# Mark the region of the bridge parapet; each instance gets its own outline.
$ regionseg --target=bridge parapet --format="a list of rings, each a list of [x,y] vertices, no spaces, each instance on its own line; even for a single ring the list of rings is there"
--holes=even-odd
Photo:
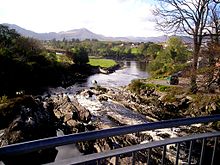
[[[200,134],[194,134],[176,138],[168,138],[164,140],[151,142],[113,149],[108,151],[75,157],[73,158],[51,163],[49,164],[102,164],[107,162],[111,162],[114,160],[113,164],[145,164],[182,164],[203,164],[207,164],[207,162],[212,165],[218,162],[215,160],[220,156],[220,152],[217,146],[220,134],[218,131],[213,131]],[[220,115],[209,116],[192,118],[176,119],[150,123],[146,123],[137,125],[129,126],[125,126],[97,131],[93,131],[75,134],[67,135],[60,137],[54,137],[43,139],[17,144],[6,146],[0,148],[0,159],[2,159],[6,156],[8,157],[16,155],[24,154],[35,151],[48,148],[80,142],[83,142],[93,140],[128,134],[157,129],[169,128],[200,123],[206,123],[211,122],[220,121]],[[187,156],[183,160],[181,159],[182,155],[183,146],[185,151],[187,151]],[[152,161],[155,159],[155,155],[157,155],[157,161]],[[170,152],[170,148],[172,148],[172,152]],[[210,152],[205,152],[207,150]]]

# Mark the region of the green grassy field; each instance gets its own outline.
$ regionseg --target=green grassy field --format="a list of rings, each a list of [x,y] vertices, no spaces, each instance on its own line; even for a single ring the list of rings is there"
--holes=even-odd
[[[117,64],[114,60],[108,59],[98,59],[90,58],[89,61],[88,65],[89,64],[93,66],[99,66],[105,68],[107,68],[115,66]]]
[[[131,51],[131,53],[135,55],[140,54],[141,54],[141,53],[140,49],[136,48],[132,48]]]

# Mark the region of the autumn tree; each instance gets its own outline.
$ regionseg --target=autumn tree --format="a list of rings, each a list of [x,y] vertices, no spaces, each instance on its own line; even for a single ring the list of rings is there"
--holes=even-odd
[[[207,21],[209,13],[209,4],[211,0],[157,0],[159,5],[157,7],[154,11],[154,15],[156,16],[156,21],[159,29],[164,31],[171,32],[186,34],[192,36],[193,40],[193,62],[192,67],[191,86],[191,90],[192,92],[196,92],[197,90],[196,75],[197,68],[198,58],[202,43],[204,32],[205,34],[205,28],[207,24]]]

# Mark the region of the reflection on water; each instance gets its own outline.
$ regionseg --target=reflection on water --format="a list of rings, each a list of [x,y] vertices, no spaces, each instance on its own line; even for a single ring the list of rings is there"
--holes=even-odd
[[[125,61],[124,64],[125,68],[118,70],[115,72],[111,74],[106,75],[104,74],[96,74],[91,76],[87,79],[87,83],[86,86],[91,87],[92,85],[92,80],[96,80],[98,83],[98,85],[109,87],[115,87],[128,85],[133,79],[146,78],[148,77],[148,74],[146,70],[146,63],[142,62],[130,61]]]
[[[137,63],[136,64],[138,69],[142,71],[147,72],[147,67],[146,62],[139,62]]]
[[[131,61],[125,61],[124,64],[128,67],[132,66],[131,65]]]
[[[124,67],[121,69],[117,70],[113,73],[109,74],[96,74],[89,77],[88,78],[87,80],[80,80],[75,84],[67,88],[57,87],[59,88],[52,88],[49,90],[51,94],[52,93],[65,93],[74,94],[79,91],[88,87],[90,87],[94,86],[92,83],[93,80],[95,80],[99,83],[97,84],[100,85],[104,87],[117,87],[124,86],[128,85],[131,81],[135,79],[146,78],[149,76],[146,70],[146,63],[133,61],[124,61]]]

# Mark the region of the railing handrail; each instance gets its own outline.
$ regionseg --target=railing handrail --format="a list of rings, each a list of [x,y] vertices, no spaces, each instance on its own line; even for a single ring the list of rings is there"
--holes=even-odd
[[[133,146],[127,146],[125,147],[107,151],[96,153],[85,155],[75,157],[58,161],[50,163],[47,164],[50,165],[61,165],[59,164],[67,165],[72,164],[70,165],[84,163],[89,162],[94,160],[94,157],[96,161],[97,160],[103,159],[111,157],[125,154],[148,149],[150,148],[154,148],[168,145],[173,144],[190,141],[201,139],[211,138],[220,136],[220,132],[207,132],[209,133],[204,133],[195,135],[191,135],[182,137],[171,138],[159,141],[153,141],[148,143],[132,145]]]
[[[185,125],[189,125],[199,123],[205,123],[209,122],[220,121],[220,115],[211,115],[213,116],[209,116],[190,118],[185,118],[169,120],[162,121],[149,123],[145,123],[136,125],[128,126],[122,126],[120,127],[101,130],[92,131],[74,134],[61,136],[62,137],[53,137],[42,139],[27,142],[14,144],[6,146],[1,147],[0,150],[0,159],[5,156],[7,156],[27,153],[38,150],[43,149],[65,145],[80,142],[92,140],[105,138],[115,136],[122,135],[144,131],[159,129],[176,127]]]

